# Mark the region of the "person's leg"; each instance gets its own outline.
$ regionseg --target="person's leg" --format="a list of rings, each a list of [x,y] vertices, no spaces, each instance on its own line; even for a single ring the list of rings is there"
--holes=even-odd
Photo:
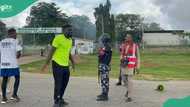
[[[128,97],[128,79],[126,78],[128,78],[126,70],[126,69],[127,68],[121,67],[121,74],[122,80],[124,84],[124,87],[126,87],[126,92],[125,97]]]
[[[62,78],[61,71],[62,73],[60,66],[54,62],[52,62],[53,71],[54,83],[54,102],[55,104],[59,103],[59,101],[61,98],[61,90],[62,82]]]
[[[129,102],[133,101],[132,100],[132,96],[133,86],[133,77],[134,69],[127,69],[127,74],[129,74],[125,77],[127,77],[126,81],[127,79],[127,92],[125,96],[127,97],[126,101]]]
[[[120,65],[120,70],[119,74],[118,83],[115,84],[118,86],[122,85],[122,78],[121,71],[121,67]]]
[[[108,96],[109,88],[109,71],[104,71],[101,76],[102,92],[102,94],[106,96]]]
[[[0,85],[2,85],[2,77],[0,77]],[[2,91],[0,87],[0,96],[2,96]]]
[[[6,95],[6,91],[7,85],[8,77],[3,77],[1,88],[2,92],[2,97],[3,99],[7,99]]]
[[[65,90],[67,86],[69,81],[70,75],[69,67],[65,67],[62,72],[63,72],[62,86],[61,91],[61,98],[64,96]]]
[[[101,83],[102,93],[101,94],[97,96],[97,101],[107,101],[108,99],[109,85],[109,71],[107,70],[102,70],[101,72],[100,70],[101,79]]]
[[[128,97],[132,97],[133,84],[133,77],[134,76],[130,75],[128,77],[127,83],[128,81]]]
[[[17,93],[19,88],[20,82],[20,76],[18,75],[19,76],[15,76],[15,80],[14,85],[13,96],[12,94],[13,97],[17,97]]]
[[[9,77],[7,83],[7,94],[10,94],[12,90],[12,81],[11,77]]]

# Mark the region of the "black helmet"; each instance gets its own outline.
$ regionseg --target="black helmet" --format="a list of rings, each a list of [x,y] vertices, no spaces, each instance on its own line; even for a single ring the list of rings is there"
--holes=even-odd
[[[101,35],[98,40],[99,42],[99,47],[102,47],[109,48],[107,47],[111,48],[111,38],[109,34],[105,33]]]

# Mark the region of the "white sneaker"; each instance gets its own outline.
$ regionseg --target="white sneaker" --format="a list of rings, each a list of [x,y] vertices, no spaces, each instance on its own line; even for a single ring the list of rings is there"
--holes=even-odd
[[[6,99],[2,99],[1,104],[6,104],[8,100]]]

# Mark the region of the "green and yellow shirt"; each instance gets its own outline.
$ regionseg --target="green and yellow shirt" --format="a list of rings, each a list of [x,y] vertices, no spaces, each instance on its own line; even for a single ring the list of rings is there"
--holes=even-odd
[[[62,66],[69,66],[69,57],[72,46],[72,39],[70,38],[71,39],[66,38],[64,34],[59,34],[61,35],[56,35],[53,41],[52,46],[56,48],[56,50],[53,56],[52,60],[56,62],[58,64]]]

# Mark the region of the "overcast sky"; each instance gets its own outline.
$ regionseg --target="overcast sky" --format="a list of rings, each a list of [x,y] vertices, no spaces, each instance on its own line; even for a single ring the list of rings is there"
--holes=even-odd
[[[190,15],[188,11],[190,10],[190,0],[111,0],[112,6],[112,10],[110,11],[114,14],[125,13],[131,13],[140,14],[144,17],[146,21],[154,21],[160,23],[162,28],[167,29],[182,29],[189,30],[190,26]],[[104,3],[107,1],[105,0],[38,0],[41,1],[52,2],[52,1],[56,2],[63,12],[67,13],[67,15],[87,15],[91,20],[94,23],[95,20],[93,15],[94,9],[94,8],[98,6],[99,3]],[[3,19],[4,22],[9,26],[21,26],[25,25],[25,20],[28,15],[29,15],[30,9],[31,8],[29,8],[24,11],[18,15],[7,19]]]

